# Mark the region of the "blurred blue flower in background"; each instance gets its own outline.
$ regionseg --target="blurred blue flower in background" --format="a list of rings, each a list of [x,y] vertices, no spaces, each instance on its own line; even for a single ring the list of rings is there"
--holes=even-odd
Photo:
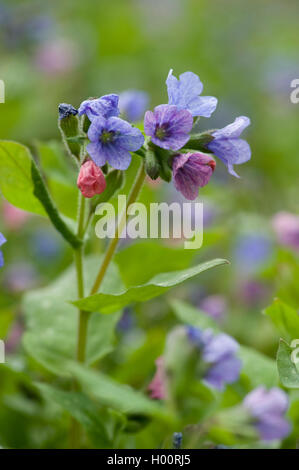
[[[142,119],[147,108],[149,103],[149,95],[145,92],[137,90],[128,90],[123,92],[119,96],[119,108],[121,113],[125,119],[132,122],[136,122]]]
[[[57,237],[48,232],[44,230],[37,230],[34,234],[31,240],[31,244],[33,252],[37,258],[42,258],[52,260],[59,258],[61,254],[62,247]]]
[[[255,422],[254,424],[261,437],[261,440],[268,441],[285,438],[289,434],[290,430],[290,425],[284,416],[288,408],[288,398],[286,393],[282,390],[275,387],[267,391],[262,385],[248,394],[243,401],[243,406],[249,411]]]
[[[187,327],[187,332],[189,340],[201,351],[203,361],[207,366],[204,376],[205,381],[213,387],[219,390],[223,390],[225,384],[229,384],[235,382],[239,376],[242,364],[240,359],[235,356],[239,348],[239,344],[231,337],[224,333],[215,334],[210,330],[205,330],[203,331],[194,327]]]
[[[268,261],[272,254],[273,250],[272,245],[272,241],[268,237],[264,235],[254,234],[248,234],[240,236],[237,240],[235,245],[234,250],[235,265],[237,266],[238,270],[246,274],[252,274],[257,271],[262,267],[264,263]]]

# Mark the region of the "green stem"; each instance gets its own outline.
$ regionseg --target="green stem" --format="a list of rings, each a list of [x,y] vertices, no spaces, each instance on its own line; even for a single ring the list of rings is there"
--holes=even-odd
[[[78,361],[83,363],[85,360],[86,338],[87,334],[87,316],[86,312],[80,310],[79,313],[78,331],[77,348],[77,353],[76,357]],[[84,290],[83,267],[83,249],[82,247],[75,251],[75,262],[77,277],[77,287],[78,299],[84,298]],[[85,200],[84,196],[80,193],[79,207],[78,226],[77,233],[79,238],[83,238],[84,234],[85,216]]]
[[[78,362],[84,362],[85,358],[85,354],[87,333],[87,324],[86,313],[80,310],[78,311],[78,326],[77,345],[76,358]],[[74,250],[74,256],[77,281],[77,293],[78,299],[84,298],[84,288],[83,265],[83,246],[80,246],[78,249]],[[84,235],[85,209],[85,197],[80,193],[79,203],[77,235],[81,239]],[[79,423],[74,419],[72,419],[71,424],[70,439],[71,447],[76,448],[80,447],[81,428]],[[79,387],[76,385],[75,381],[73,386],[75,390]]]
[[[127,208],[137,199],[145,179],[144,164],[142,163],[141,167],[140,167],[134,184],[129,195],[127,202],[126,209],[122,215],[121,215],[115,236],[111,241],[102,263],[91,291],[91,295],[97,292],[100,287],[109,265],[112,259],[120,239],[120,236],[127,220]],[[87,339],[87,335],[88,323],[91,313],[80,310],[79,313],[78,338],[77,343],[77,361],[83,363],[85,362]],[[84,298],[84,290],[82,260],[83,249],[81,248],[74,251],[75,255],[75,262],[77,275],[78,293],[78,298]],[[80,202],[78,225],[78,237],[83,238],[86,226],[84,225],[85,215],[85,200],[81,195]],[[77,448],[80,441],[80,428],[78,423],[73,419],[71,430],[71,444],[72,448]]]
[[[143,162],[140,167],[134,184],[129,195],[127,202],[126,208],[120,218],[116,232],[115,237],[111,241],[109,245],[103,261],[93,286],[91,290],[90,295],[97,293],[100,287],[109,265],[111,261],[116,249],[120,239],[120,236],[125,226],[127,219],[127,209],[131,204],[135,202],[139,194],[144,182],[145,177],[144,166]]]

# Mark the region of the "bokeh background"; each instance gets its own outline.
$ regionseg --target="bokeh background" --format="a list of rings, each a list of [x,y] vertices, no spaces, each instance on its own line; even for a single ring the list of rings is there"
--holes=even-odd
[[[57,124],[57,107],[60,102],[72,103],[76,108],[87,97],[133,89],[143,90],[149,94],[151,107],[168,101],[165,82],[169,69],[173,67],[175,76],[189,69],[199,75],[204,85],[204,94],[218,97],[219,104],[211,119],[201,119],[201,129],[222,127],[241,115],[249,116],[252,123],[245,136],[252,148],[252,160],[238,168],[241,179],[232,178],[220,161],[210,184],[201,190],[200,199],[204,202],[205,222],[204,244],[200,252],[187,256],[203,259],[220,256],[231,261],[229,270],[215,270],[176,290],[176,296],[188,301],[220,319],[224,329],[238,340],[274,358],[279,334],[261,312],[278,294],[297,308],[299,300],[298,278],[299,266],[296,251],[279,245],[273,230],[272,218],[279,211],[298,212],[299,197],[298,188],[299,160],[298,146],[299,106],[290,102],[291,81],[299,76],[299,37],[298,33],[299,5],[298,1],[254,0],[243,2],[235,0],[108,0],[76,2],[69,0],[54,2],[8,0],[0,2],[0,77],[6,84],[6,100],[0,107],[0,138],[19,141],[33,148],[59,139]],[[42,218],[16,213],[12,207],[2,200],[0,229],[9,241],[4,248],[6,267],[1,271],[0,336],[7,341],[7,351],[20,367],[25,367],[20,339],[23,327],[20,299],[26,289],[45,285],[59,274],[72,260],[71,254],[59,236]],[[118,330],[119,339],[118,348],[107,364],[117,378],[138,387],[153,370],[153,362],[160,353],[166,335],[174,322],[164,298],[127,310]],[[23,432],[19,437],[13,424],[22,414],[22,404],[6,403],[4,411],[0,412],[0,424],[6,422],[6,442],[13,446],[27,445]],[[142,196],[148,200],[181,200],[171,185],[163,184],[146,187]],[[7,423],[5,419],[9,414],[12,431],[7,438]],[[101,250],[100,242],[94,239],[95,248]],[[125,362],[132,366],[126,369],[122,367]]]

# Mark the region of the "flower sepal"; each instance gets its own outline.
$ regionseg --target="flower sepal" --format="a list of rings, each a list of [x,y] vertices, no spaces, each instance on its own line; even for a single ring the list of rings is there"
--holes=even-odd
[[[186,143],[183,149],[196,150],[201,151],[207,153],[212,153],[212,151],[207,147],[208,145],[214,138],[211,133],[212,131],[207,131],[209,132],[204,132],[199,134],[195,134],[191,136],[190,140]]]
[[[152,142],[151,141],[148,148],[150,152],[151,152],[155,155],[155,159],[157,163],[157,169],[159,165],[159,173],[157,177],[151,179],[156,179],[159,175],[161,179],[169,183],[172,179],[172,166],[171,161],[174,154],[174,152],[163,149],[159,147]]]
[[[150,149],[149,148],[146,152],[145,159],[145,170],[146,174],[153,180],[156,180],[160,175],[161,167],[160,163],[154,151]]]

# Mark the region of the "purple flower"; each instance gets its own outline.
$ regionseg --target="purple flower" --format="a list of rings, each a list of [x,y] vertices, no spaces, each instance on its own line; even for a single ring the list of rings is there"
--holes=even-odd
[[[225,315],[226,315],[227,311],[227,302],[224,296],[220,295],[210,295],[212,296],[205,297],[201,302],[199,306],[200,309],[216,320],[222,320]]]
[[[98,116],[93,118],[88,131],[88,136],[91,142],[87,145],[86,149],[89,154],[96,165],[102,166],[107,162],[116,169],[124,170],[127,169],[131,161],[131,152],[137,151],[144,144],[144,138],[140,130],[131,126],[128,122],[116,117],[112,117],[106,118],[102,116]]]
[[[250,307],[255,306],[255,307],[263,302],[266,302],[267,297],[269,297],[271,292],[268,286],[257,281],[251,280],[247,280],[238,288],[242,301]]]
[[[187,333],[190,340],[195,346],[201,350],[202,358],[207,367],[204,377],[205,381],[218,390],[222,390],[225,384],[235,382],[239,377],[241,366],[241,361],[235,356],[239,348],[239,344],[231,337],[225,333],[221,333],[214,335],[211,330],[202,331],[193,327],[188,327]]]
[[[96,99],[91,99],[83,101],[80,106],[78,111],[80,116],[86,114],[91,122],[95,117],[100,116],[107,118],[117,116],[119,115],[119,111],[118,106],[119,96],[115,94],[108,94],[110,95],[105,95],[100,98]]]
[[[217,104],[217,98],[208,96],[205,97],[199,96],[203,89],[203,85],[198,76],[191,72],[186,72],[180,75],[179,80],[174,76],[172,74],[172,70],[170,70],[166,81],[170,106],[171,105],[176,105],[180,109],[186,109],[194,116],[210,117],[216,108]]]
[[[281,439],[287,436],[290,431],[290,426],[284,416],[288,407],[288,399],[286,393],[280,389],[275,387],[267,391],[262,385],[248,394],[243,401],[243,405],[253,418],[255,426],[260,435],[262,440],[267,441]]]
[[[297,251],[299,251],[299,216],[286,212],[278,212],[274,217],[272,222],[274,230],[280,243],[286,246],[288,246]]]
[[[6,241],[6,240],[2,233],[0,231],[0,248]],[[0,267],[3,267],[4,265],[4,259],[2,251],[0,249]]]
[[[224,162],[227,167],[230,174],[239,177],[233,168],[233,164],[243,164],[251,158],[251,150],[249,144],[244,140],[239,138],[244,129],[250,124],[250,119],[244,116],[240,116],[231,124],[221,129],[212,132],[213,140],[205,145],[209,150]]]
[[[179,110],[175,105],[160,105],[155,107],[154,112],[150,111],[146,111],[144,122],[144,128],[146,135],[150,136],[153,143],[162,148],[176,151],[183,147],[189,139],[189,134],[191,131],[193,124],[193,119],[191,113],[186,110]]]
[[[134,90],[128,90],[123,92],[119,96],[119,106],[120,112],[124,115],[126,119],[132,122],[136,122],[140,120],[143,116],[148,105],[149,99],[148,94],[142,91]]]
[[[196,153],[188,153],[176,155],[173,161],[173,176],[175,188],[184,195],[187,200],[194,200],[198,195],[198,189],[208,184],[216,165],[215,160],[208,155],[198,152]]]

